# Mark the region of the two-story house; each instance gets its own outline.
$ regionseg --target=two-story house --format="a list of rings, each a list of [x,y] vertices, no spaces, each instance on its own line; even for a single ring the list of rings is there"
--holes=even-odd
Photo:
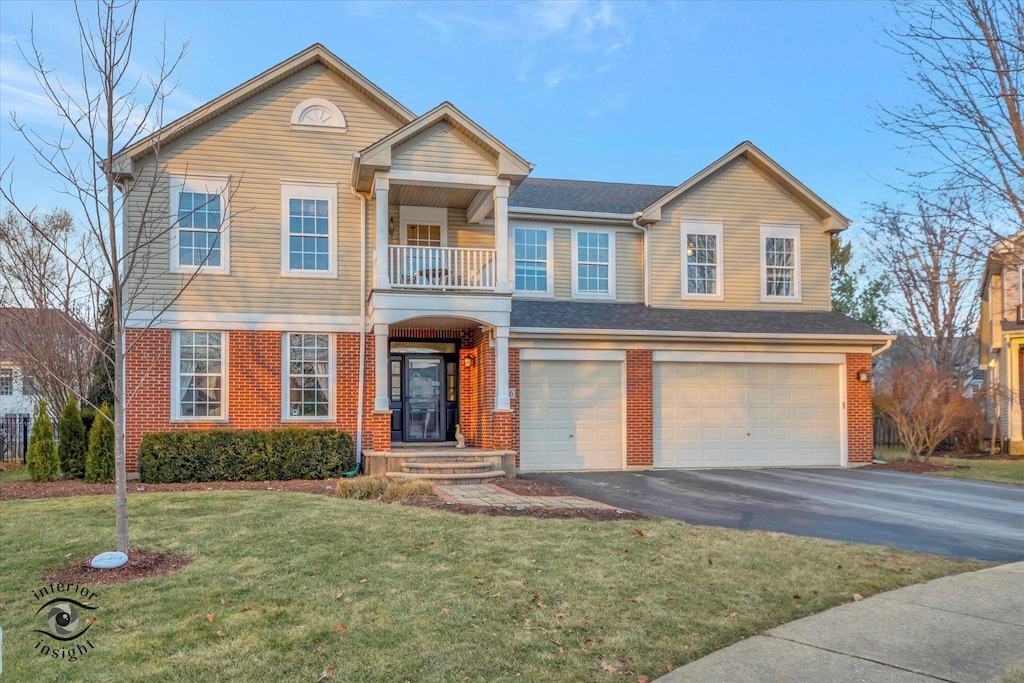
[[[997,425],[997,437],[1005,442],[1011,454],[1024,454],[1024,434],[1022,430],[1021,376],[1024,371],[1024,260],[1020,251],[1024,238],[1024,229],[993,248],[985,264],[980,291],[981,303],[978,332],[979,350],[979,368],[986,370],[986,402],[989,422]]]
[[[314,45],[121,152],[116,165],[125,188],[156,180],[157,199],[167,206],[144,287],[134,287],[126,379],[136,395],[127,417],[129,467],[146,432],[221,425],[248,429],[310,424],[354,433],[372,471],[373,459],[413,444],[450,443],[458,425],[471,447],[509,453],[521,470],[830,465],[866,464],[872,456],[870,354],[889,337],[830,310],[829,238],[849,221],[751,143],[745,141],[681,184],[661,186],[531,178],[533,166],[447,101],[418,117],[319,44]],[[144,193],[133,193],[125,210],[129,240],[137,230]],[[161,304],[191,279],[191,283],[160,317]]]

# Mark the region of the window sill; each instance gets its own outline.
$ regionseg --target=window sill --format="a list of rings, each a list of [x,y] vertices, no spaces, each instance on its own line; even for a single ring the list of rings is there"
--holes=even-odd
[[[297,271],[281,270],[281,277],[312,279],[337,279],[337,273],[329,271]]]

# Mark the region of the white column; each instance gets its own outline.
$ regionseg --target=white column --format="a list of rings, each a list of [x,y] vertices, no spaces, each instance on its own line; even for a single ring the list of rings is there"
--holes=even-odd
[[[510,411],[509,383],[509,331],[507,327],[496,327],[494,331],[495,376],[495,411]]]
[[[375,388],[374,411],[390,411],[389,395],[390,391],[389,372],[389,327],[385,324],[375,324],[373,330],[375,345],[374,361],[375,365]]]
[[[511,291],[511,286],[509,274],[509,243],[508,220],[508,205],[509,187],[505,185],[498,185],[493,188],[494,210],[494,233],[495,237],[497,293],[507,293]]]
[[[388,208],[389,180],[385,178],[376,178],[374,184],[375,206],[375,247],[374,258],[375,274],[374,289],[384,290],[389,288],[388,261],[388,225],[389,221]]]

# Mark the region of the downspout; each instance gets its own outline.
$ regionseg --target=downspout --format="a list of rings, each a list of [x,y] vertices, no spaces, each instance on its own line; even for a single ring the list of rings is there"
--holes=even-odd
[[[643,302],[646,307],[650,307],[650,250],[649,229],[639,223],[639,219],[643,216],[643,212],[637,212],[633,214],[632,222],[632,226],[642,232],[643,238]]]
[[[367,201],[364,195],[356,191],[350,182],[349,187],[350,192],[360,200],[360,323],[357,400],[357,424],[355,450],[355,468],[341,475],[346,478],[356,476],[362,468],[362,452],[363,436],[366,348],[366,241],[367,221],[366,217]]]

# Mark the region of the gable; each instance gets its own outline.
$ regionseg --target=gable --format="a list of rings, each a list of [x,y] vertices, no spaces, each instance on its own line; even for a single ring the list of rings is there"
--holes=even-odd
[[[455,131],[450,123],[442,121],[395,148],[392,152],[392,169],[472,174],[477,175],[495,175],[497,166],[497,157],[488,153],[462,135]]]

